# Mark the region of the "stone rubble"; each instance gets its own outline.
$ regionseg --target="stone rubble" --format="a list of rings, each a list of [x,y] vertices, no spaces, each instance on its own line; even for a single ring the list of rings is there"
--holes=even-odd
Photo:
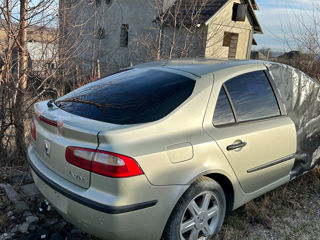
[[[0,240],[77,240],[81,239],[88,240],[97,240],[97,238],[82,232],[71,224],[65,221],[51,206],[48,202],[44,200],[32,181],[25,172],[23,174],[28,181],[21,185],[17,184],[19,177],[14,178],[16,182],[7,181],[3,182],[0,177],[0,196],[6,196],[8,200],[11,204],[1,202],[1,197],[0,200],[0,211],[2,211],[6,220],[3,227],[0,224]]]
[[[2,189],[6,192],[7,196],[10,200],[15,206],[15,208],[17,211],[21,211],[21,212],[29,210],[28,206],[25,202],[21,200],[20,196],[13,188],[10,184],[0,184],[0,188]]]

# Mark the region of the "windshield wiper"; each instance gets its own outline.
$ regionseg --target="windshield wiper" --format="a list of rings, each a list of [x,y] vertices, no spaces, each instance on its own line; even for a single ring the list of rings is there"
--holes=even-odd
[[[129,105],[124,103],[118,104],[113,103],[109,104],[100,104],[93,101],[86,100],[75,98],[68,98],[70,99],[66,99],[55,101],[55,104],[60,108],[61,105],[59,105],[60,103],[65,102],[83,103],[86,104],[93,105],[100,109],[100,110],[104,107],[114,108],[119,109],[121,109],[128,106]],[[135,106],[139,106],[138,104]]]
[[[75,99],[69,98],[71,99],[67,99],[56,101],[55,100],[55,104],[58,104],[64,102],[74,102],[83,103],[96,106],[96,107],[100,108],[104,106],[104,105],[91,101],[79,99]]]

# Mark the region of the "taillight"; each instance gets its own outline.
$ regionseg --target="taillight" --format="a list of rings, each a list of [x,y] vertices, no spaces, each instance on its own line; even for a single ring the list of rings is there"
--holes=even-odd
[[[92,166],[92,172],[102,175],[112,177],[119,178],[135,176],[143,174],[143,173],[136,161],[132,158],[120,154],[109,152],[101,151],[97,151],[95,155],[94,160]]]
[[[74,165],[85,170],[89,171],[91,170],[92,162],[94,156],[95,150],[82,148],[74,147],[67,147],[65,156],[67,161],[73,165]]]
[[[30,129],[32,138],[36,141],[36,127],[33,117],[30,123]]]
[[[142,170],[134,159],[123,155],[111,152],[89,149],[84,148],[72,147],[67,147],[66,152],[66,160],[70,163],[76,166],[100,175],[117,178],[131,177],[143,174]]]

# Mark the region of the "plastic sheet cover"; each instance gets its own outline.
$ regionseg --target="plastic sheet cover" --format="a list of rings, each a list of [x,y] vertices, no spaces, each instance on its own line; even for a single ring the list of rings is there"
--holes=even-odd
[[[297,149],[295,162],[291,172],[291,177],[294,178],[318,166],[320,162],[320,84],[299,70],[282,64],[272,63],[268,63],[267,66],[279,90],[288,115],[295,123],[297,134]]]

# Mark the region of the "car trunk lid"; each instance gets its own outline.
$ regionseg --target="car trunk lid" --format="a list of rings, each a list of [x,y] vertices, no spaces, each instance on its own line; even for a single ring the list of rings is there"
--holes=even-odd
[[[92,149],[98,149],[98,141],[97,134],[102,130],[106,130],[116,128],[118,125],[104,123],[70,114],[60,109],[54,105],[50,108],[47,106],[47,102],[36,103],[34,108],[36,115],[34,118],[34,122],[36,127],[36,138],[33,142],[37,154],[44,164],[51,170],[60,176],[81,187],[86,188],[90,187],[90,171],[85,170],[71,164],[66,159],[66,148],[69,146]]]

